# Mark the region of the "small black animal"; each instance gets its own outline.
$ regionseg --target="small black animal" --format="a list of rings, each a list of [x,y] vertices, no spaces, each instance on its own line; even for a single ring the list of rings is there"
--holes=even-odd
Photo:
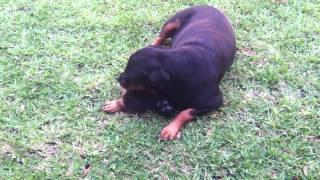
[[[194,6],[181,11],[169,19],[163,26],[158,37],[155,40],[152,45],[145,47],[132,54],[123,73],[121,73],[118,79],[121,86],[127,90],[125,94],[131,91],[141,91],[144,95],[132,94],[126,101],[126,95],[122,98],[106,103],[102,110],[106,112],[114,112],[122,110],[126,107],[134,109],[139,106],[139,110],[153,106],[165,100],[171,108],[180,112],[160,133],[161,139],[167,140],[171,140],[179,137],[180,131],[184,124],[191,120],[197,115],[206,113],[218,108],[223,102],[222,94],[219,88],[219,84],[225,73],[232,64],[234,60],[236,48],[235,36],[232,28],[226,17],[218,10],[210,6]],[[172,43],[168,48],[162,45],[169,37]],[[150,94],[146,98],[146,93]],[[135,101],[140,103],[135,104]]]

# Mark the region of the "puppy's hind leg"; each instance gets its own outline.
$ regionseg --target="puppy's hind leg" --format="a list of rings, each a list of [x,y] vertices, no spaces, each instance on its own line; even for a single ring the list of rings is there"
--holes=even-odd
[[[211,100],[209,105],[201,108],[191,108],[181,111],[167,126],[163,128],[160,134],[160,139],[163,140],[173,140],[179,138],[181,133],[180,132],[184,125],[190,121],[196,116],[205,114],[213,110],[218,108],[222,103],[223,102],[222,93],[219,91]]]

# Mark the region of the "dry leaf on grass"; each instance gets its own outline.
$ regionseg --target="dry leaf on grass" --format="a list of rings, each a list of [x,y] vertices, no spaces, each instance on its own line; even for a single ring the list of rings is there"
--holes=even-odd
[[[288,3],[288,0],[273,0],[273,2],[280,3]]]
[[[59,150],[59,146],[58,143],[54,142],[46,142],[48,143],[38,144],[34,145],[32,148],[32,150],[41,156],[41,157],[46,158],[53,156],[57,154]]]
[[[244,55],[250,57],[256,55],[256,52],[250,48],[243,47],[245,48],[240,48],[239,51]]]
[[[88,174],[92,169],[92,165],[90,164],[86,164],[83,169],[82,173],[82,177],[86,177]]]

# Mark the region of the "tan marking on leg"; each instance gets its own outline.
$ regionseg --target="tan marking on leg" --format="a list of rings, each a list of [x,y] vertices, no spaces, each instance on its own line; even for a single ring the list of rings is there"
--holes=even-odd
[[[160,134],[160,139],[163,140],[173,140],[179,138],[180,138],[180,131],[185,124],[194,118],[194,117],[191,112],[195,110],[193,109],[189,108],[191,109],[187,109],[179,113],[167,126],[163,128]]]
[[[102,109],[105,112],[110,113],[114,113],[122,110],[124,106],[123,99],[121,99],[123,98],[111,101],[105,103]]]

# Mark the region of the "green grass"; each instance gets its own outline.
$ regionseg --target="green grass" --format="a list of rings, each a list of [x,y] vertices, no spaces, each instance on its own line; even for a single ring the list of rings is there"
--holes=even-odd
[[[320,175],[320,0],[290,0],[286,3],[269,0],[252,0],[226,1],[222,0],[202,1],[191,0],[171,1],[150,0],[62,1],[0,0],[0,179],[74,178],[84,177],[87,165],[89,179],[121,177],[159,178],[163,179],[188,177],[194,179],[228,178],[247,179],[251,178],[276,179],[287,179],[294,178],[317,179]],[[188,124],[184,130],[182,139],[171,142],[159,142],[156,137],[169,120],[150,113],[138,116],[119,113],[112,115],[104,114],[100,110],[105,100],[113,99],[119,96],[118,87],[115,78],[123,69],[130,54],[151,42],[165,20],[175,12],[194,4],[211,4],[223,10],[231,20],[236,32],[238,49],[235,63],[222,82],[225,102],[222,108]]]

